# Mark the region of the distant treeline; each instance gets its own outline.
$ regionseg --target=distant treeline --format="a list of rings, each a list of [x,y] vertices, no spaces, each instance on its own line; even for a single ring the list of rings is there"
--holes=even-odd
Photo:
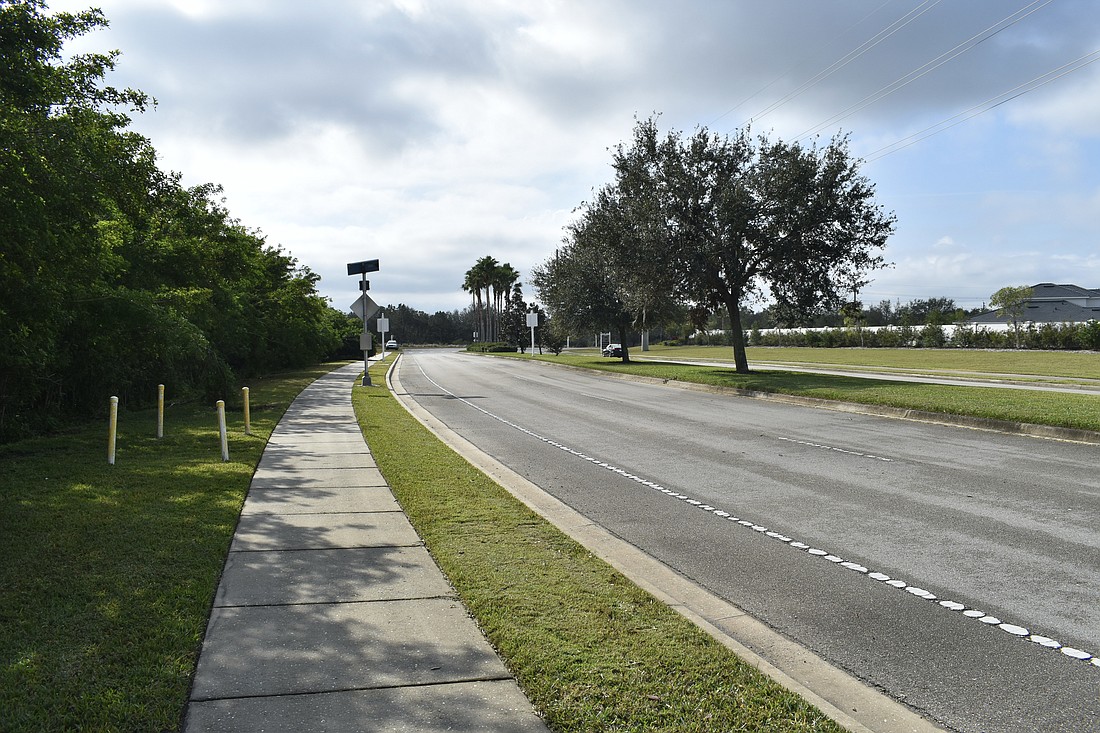
[[[441,311],[431,314],[410,307],[404,304],[387,306],[383,311],[390,324],[389,336],[404,344],[435,345],[461,345],[470,343],[477,328],[477,318],[471,309],[448,311]]]

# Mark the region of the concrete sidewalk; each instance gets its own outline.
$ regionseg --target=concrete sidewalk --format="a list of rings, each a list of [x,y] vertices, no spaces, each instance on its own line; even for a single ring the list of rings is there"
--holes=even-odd
[[[275,430],[254,475],[218,590],[199,660],[184,728],[187,733],[218,731],[547,731],[416,535],[375,464],[354,417],[349,394],[363,367],[354,363],[317,380],[295,400]]]

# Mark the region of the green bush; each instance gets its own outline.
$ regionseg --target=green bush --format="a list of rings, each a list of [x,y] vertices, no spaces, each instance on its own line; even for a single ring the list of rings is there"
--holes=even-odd
[[[512,353],[517,351],[516,345],[503,342],[481,342],[471,344],[467,347],[467,351],[482,353]]]

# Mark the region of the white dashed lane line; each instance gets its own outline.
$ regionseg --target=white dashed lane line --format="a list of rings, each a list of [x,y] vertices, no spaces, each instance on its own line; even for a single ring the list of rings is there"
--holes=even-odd
[[[854,456],[886,462],[893,462],[892,459],[865,453],[852,451],[833,446],[788,438],[780,436],[774,438],[780,441],[793,443],[805,446],[817,448]]]
[[[846,569],[863,575],[873,581],[904,591],[917,598],[931,602],[950,612],[959,612],[962,616],[989,626],[994,626],[1015,637],[1019,637],[1044,648],[1058,651],[1069,658],[1086,662],[1100,670],[1100,658],[1087,651],[1065,646],[1058,641],[1031,631],[1026,627],[1003,621],[999,618],[956,601],[940,599],[931,592],[880,572],[876,572],[858,563],[848,561],[824,549],[817,548],[724,510],[663,486],[541,435],[490,412],[448,391],[429,377],[420,369],[426,379],[443,392],[497,421],[576,458],[607,470],[667,496],[766,537],[783,543],[814,558],[819,558]],[[893,459],[779,436],[778,440],[851,455],[856,457],[888,462]]]

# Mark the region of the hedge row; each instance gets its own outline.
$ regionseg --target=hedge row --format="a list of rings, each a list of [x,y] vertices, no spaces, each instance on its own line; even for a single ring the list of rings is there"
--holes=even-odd
[[[504,342],[480,342],[471,344],[467,347],[467,351],[482,353],[513,353],[517,351],[517,345]]]
[[[755,329],[747,334],[747,344],[754,346],[790,346],[835,348],[839,347],[896,348],[976,348],[1007,349],[1016,348],[1016,334],[1012,331],[995,331],[965,326],[947,328],[937,325],[928,325],[920,327],[904,326],[877,330],[850,328],[820,329],[779,333],[764,333]],[[1031,324],[1019,330],[1019,347],[1023,349],[1050,350],[1100,350],[1100,321],[1077,324]],[[709,343],[718,343],[712,336]]]

